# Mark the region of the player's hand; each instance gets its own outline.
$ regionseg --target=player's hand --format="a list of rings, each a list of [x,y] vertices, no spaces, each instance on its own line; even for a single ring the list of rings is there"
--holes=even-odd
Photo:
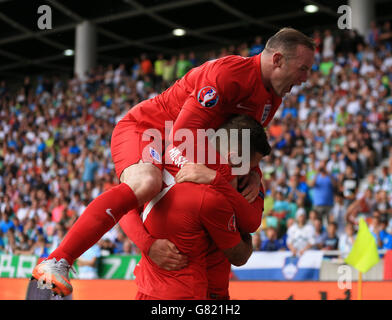
[[[245,176],[240,180],[239,185],[239,189],[242,190],[241,195],[250,203],[252,203],[256,198],[258,194],[260,189],[261,181],[260,177],[258,173],[253,171],[249,171],[251,172]]]
[[[175,178],[176,183],[188,182],[192,182],[200,184],[211,184],[214,180],[216,176],[216,171],[202,164],[192,163],[186,163],[179,171],[176,175]]]
[[[161,268],[170,271],[179,270],[183,268],[187,265],[188,261],[187,256],[181,254],[173,243],[166,239],[156,239],[151,246],[148,254],[151,260]]]

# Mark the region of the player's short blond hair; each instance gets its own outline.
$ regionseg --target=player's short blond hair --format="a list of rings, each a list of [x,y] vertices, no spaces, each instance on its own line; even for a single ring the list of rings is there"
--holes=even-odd
[[[284,28],[280,30],[269,39],[266,44],[265,49],[267,52],[272,53],[278,50],[282,50],[286,54],[289,56],[295,55],[297,47],[301,45],[314,51],[316,47],[313,39],[307,36],[301,32],[295,29],[291,28]]]

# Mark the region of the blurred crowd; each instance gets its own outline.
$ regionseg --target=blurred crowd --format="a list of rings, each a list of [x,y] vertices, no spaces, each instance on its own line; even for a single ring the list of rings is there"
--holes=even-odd
[[[386,161],[391,153],[392,115],[391,85],[392,79],[392,37],[382,28],[373,25],[365,39],[352,30],[332,34],[329,30],[314,32],[313,36],[317,45],[316,58],[308,82],[300,87],[293,87],[291,95],[286,97],[268,130],[273,152],[261,164],[266,193],[265,210],[262,226],[253,236],[254,249],[267,251],[290,250],[295,254],[300,254],[309,249],[349,251],[354,240],[359,219],[364,216],[381,248],[392,248],[392,157]],[[5,81],[0,82],[0,252],[11,254],[32,254],[46,258],[58,245],[90,201],[109,188],[118,183],[110,153],[110,137],[115,125],[131,107],[160,93],[192,68],[206,61],[232,54],[252,57],[264,49],[264,39],[260,36],[253,41],[196,56],[194,52],[172,56],[144,54],[130,62],[118,65],[99,66],[82,76],[64,80],[60,77],[26,78],[14,92]],[[117,226],[103,236],[88,254],[89,258],[114,254],[140,254],[138,249]],[[367,174],[378,167],[384,163],[381,173]]]

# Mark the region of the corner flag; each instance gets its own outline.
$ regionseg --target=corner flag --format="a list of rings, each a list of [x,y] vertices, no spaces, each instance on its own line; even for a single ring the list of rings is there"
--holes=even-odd
[[[375,265],[379,262],[379,258],[376,241],[374,237],[369,230],[366,222],[361,218],[359,222],[359,228],[357,236],[352,249],[348,256],[345,260],[345,262],[364,274]]]

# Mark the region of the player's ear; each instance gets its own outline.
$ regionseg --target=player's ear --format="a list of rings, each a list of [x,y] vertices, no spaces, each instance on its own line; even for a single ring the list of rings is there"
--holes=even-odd
[[[237,152],[233,151],[230,151],[228,154],[228,164],[232,167],[239,167],[241,164],[241,162]]]
[[[275,52],[272,56],[273,66],[276,68],[281,67],[283,62],[283,57],[282,53],[278,51],[279,52]]]

